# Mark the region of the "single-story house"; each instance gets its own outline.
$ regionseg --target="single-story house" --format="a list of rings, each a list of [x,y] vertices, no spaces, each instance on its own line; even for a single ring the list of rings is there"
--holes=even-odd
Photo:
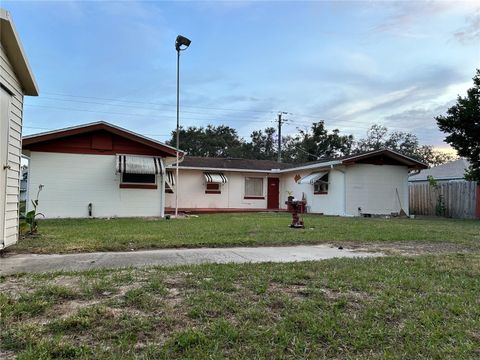
[[[176,149],[162,143],[105,122],[97,122],[84,125],[23,137],[23,155],[29,159],[28,191],[30,200],[35,200],[39,187],[43,185],[39,198],[38,210],[48,218],[75,217],[97,217],[164,216],[165,186],[168,176],[165,168],[176,161]],[[32,205],[27,204],[29,210]]]
[[[443,164],[427,169],[421,170],[419,173],[410,175],[409,182],[413,183],[424,182],[428,182],[429,177],[433,177],[437,182],[456,181],[460,181],[464,180],[466,170],[469,168],[470,164],[467,160],[463,158],[459,158],[459,159]]]
[[[23,99],[25,95],[32,96],[38,96],[38,88],[10,14],[5,10],[0,8],[0,250],[18,241],[19,217],[19,184],[21,163],[23,110]]]
[[[424,164],[405,156],[389,150],[381,150],[334,159],[328,159],[297,165],[261,160],[231,159],[186,157],[180,165],[178,191],[180,211],[195,211],[213,209],[220,210],[287,210],[286,202],[289,195],[297,199],[306,201],[306,211],[312,213],[320,213],[328,215],[355,216],[366,214],[385,214],[398,213],[401,207],[408,212],[408,175],[410,170],[427,168]],[[173,208],[175,203],[173,194],[167,194],[166,204],[169,209]]]
[[[286,201],[289,195],[305,201],[307,212],[331,215],[354,216],[365,214],[385,214],[398,213],[401,207],[408,212],[408,175],[410,170],[424,169],[427,165],[390,150],[381,150],[334,159],[327,159],[299,165],[260,160],[191,157],[181,154],[178,183],[174,180],[176,149],[143,136],[104,122],[100,122],[25,137],[23,144],[24,154],[30,158],[29,175],[29,193],[34,195],[40,185],[44,185],[40,196],[39,209],[47,217],[93,217],[163,216],[165,209],[172,211],[175,206],[175,192],[178,191],[179,211],[201,212],[206,211],[278,211],[287,209]]]

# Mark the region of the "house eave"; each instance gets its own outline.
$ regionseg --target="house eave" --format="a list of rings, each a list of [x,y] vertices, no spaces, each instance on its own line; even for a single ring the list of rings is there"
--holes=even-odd
[[[308,165],[295,167],[281,170],[278,172],[282,173],[285,173],[297,171],[309,170],[322,168],[335,166],[342,165],[342,162],[339,160],[333,160],[335,161],[331,161],[320,163]]]
[[[131,138],[133,140],[148,146],[164,151],[172,156],[176,156],[177,149],[173,147],[142,135],[120,127],[103,121],[90,123],[51,131],[25,136],[22,139],[22,146],[24,150],[29,148],[28,146],[39,143],[68,136],[80,134],[101,129],[104,130],[109,131],[118,135]],[[180,157],[184,156],[185,154],[182,150],[178,150]]]
[[[2,46],[10,62],[21,85],[23,91],[25,95],[34,96],[38,96],[39,92],[37,84],[16,29],[10,13],[4,9],[0,8],[0,33]]]
[[[179,170],[196,170],[207,171],[228,172],[234,172],[255,173],[269,173],[267,174],[275,173],[279,173],[278,171],[266,170],[241,169],[233,168],[225,168],[203,167],[197,167],[183,166],[179,166]],[[166,167],[170,169],[175,169],[175,163],[173,164]]]

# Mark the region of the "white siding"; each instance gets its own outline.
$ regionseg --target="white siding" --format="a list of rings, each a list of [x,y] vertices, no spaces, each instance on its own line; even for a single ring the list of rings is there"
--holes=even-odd
[[[280,189],[280,199],[281,207],[286,209],[285,201],[287,200],[289,190],[296,199],[301,199],[305,198],[307,203],[307,211],[311,213],[322,213],[326,215],[344,215],[344,175],[341,171],[334,169],[325,169],[321,171],[329,171],[329,183],[328,194],[314,194],[314,186],[310,184],[299,184],[295,182],[295,176],[303,177],[319,170],[291,172],[282,175]]]
[[[205,194],[206,185],[203,171],[199,170],[188,170],[179,168],[179,208],[231,208],[244,209],[242,208],[265,209],[267,206],[267,173],[233,172],[223,172],[228,179],[227,183],[220,186],[221,190],[221,194]],[[244,199],[245,188],[245,177],[263,177],[263,185],[264,199]],[[166,207],[175,208],[175,194],[166,194]]]
[[[346,178],[346,184],[347,214],[355,216],[360,214],[358,208],[360,207],[362,213],[375,214],[388,214],[400,211],[400,205],[396,193],[397,188],[404,211],[408,213],[408,170],[405,166],[357,164],[347,167]]]
[[[23,110],[23,92],[10,63],[1,45],[0,46],[0,78],[1,84],[7,88],[13,95],[11,99],[8,119],[1,118],[1,121],[9,121],[9,127],[7,161],[11,168],[6,171],[6,197],[5,218],[0,221],[4,221],[5,227],[4,234],[0,234],[0,249],[17,242],[18,238],[18,212],[19,190],[20,163],[21,145],[22,118]],[[0,164],[2,172],[5,164]],[[4,151],[3,146],[1,151]],[[2,182],[4,180],[2,175]]]
[[[93,217],[118,217],[161,216],[161,177],[157,176],[158,189],[120,189],[120,175],[115,173],[115,155],[93,155],[37,152],[31,151],[30,156],[29,183],[29,199],[35,199],[40,184],[45,185],[39,197],[39,205],[38,210],[48,218],[79,217],[88,217],[88,204],[93,203]]]

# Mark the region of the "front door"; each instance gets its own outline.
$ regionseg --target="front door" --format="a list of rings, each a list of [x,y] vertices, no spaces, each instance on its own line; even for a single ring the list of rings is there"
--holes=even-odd
[[[6,194],[8,155],[8,147],[9,141],[8,137],[9,131],[9,115],[11,95],[7,93],[4,89],[0,87],[0,249],[5,246],[5,230]]]
[[[278,209],[279,207],[279,178],[272,178],[268,177],[268,182],[267,205],[268,209]]]

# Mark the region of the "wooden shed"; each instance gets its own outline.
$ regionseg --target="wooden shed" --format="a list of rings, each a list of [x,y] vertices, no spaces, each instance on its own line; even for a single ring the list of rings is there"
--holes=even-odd
[[[7,10],[0,9],[0,135],[0,250],[17,242],[18,238],[19,218],[19,185],[21,162],[23,106],[24,95],[38,96],[38,89],[10,14]]]

